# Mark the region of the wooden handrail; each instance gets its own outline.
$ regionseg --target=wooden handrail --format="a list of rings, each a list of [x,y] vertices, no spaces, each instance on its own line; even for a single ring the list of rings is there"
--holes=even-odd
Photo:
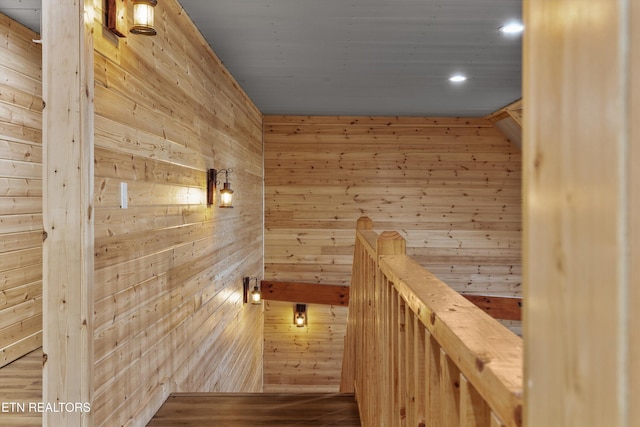
[[[347,332],[345,346],[341,392],[356,392],[362,423],[366,426],[462,426],[513,427],[522,425],[522,402],[523,350],[522,340],[406,255],[404,239],[397,232],[374,233],[370,219],[360,219],[357,228]]]

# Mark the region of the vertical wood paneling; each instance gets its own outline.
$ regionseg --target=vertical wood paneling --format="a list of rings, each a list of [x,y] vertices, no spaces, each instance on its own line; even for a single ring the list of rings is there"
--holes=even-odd
[[[128,36],[118,40],[96,24],[95,81],[95,267],[95,400],[93,408],[97,425],[145,425],[171,391],[262,391],[263,307],[242,304],[242,276],[262,276],[263,205],[262,182],[262,116],[220,62],[176,1],[166,0],[156,6],[157,37]],[[235,193],[233,210],[205,205],[206,169],[234,169],[229,178]],[[128,209],[120,209],[120,185],[123,181],[128,187]]]
[[[637,251],[638,199],[638,94],[638,5],[635,1],[610,2],[602,0],[582,4],[561,0],[525,1],[524,98],[524,175],[525,305],[524,319],[525,353],[525,426],[559,425],[591,427],[606,425],[626,427],[638,424],[638,327],[637,306],[632,303],[638,288],[637,266],[640,258]]]
[[[0,367],[5,365],[40,346],[42,342],[42,145],[41,140],[42,118],[42,95],[41,78],[42,56],[41,46],[32,42],[38,35],[0,13],[0,130]]]
[[[399,230],[407,240],[407,252],[457,291],[501,295],[519,295],[521,279],[520,244],[520,182],[520,154],[489,121],[484,119],[368,117],[314,117],[266,116],[265,121],[265,268],[267,278],[341,284],[349,284],[353,249],[352,227],[358,217],[366,215],[374,221],[378,230]]]
[[[293,318],[295,303],[274,301],[265,301],[264,360],[264,392],[337,392],[340,385],[340,381],[346,325],[347,307],[312,304],[307,305],[308,317],[308,325],[300,328],[293,324]]]

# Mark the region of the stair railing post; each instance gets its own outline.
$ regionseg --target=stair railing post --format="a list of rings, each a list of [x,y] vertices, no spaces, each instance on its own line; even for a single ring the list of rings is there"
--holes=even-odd
[[[367,217],[362,217],[357,220],[354,253],[350,291],[350,297],[347,330],[344,341],[344,348],[340,392],[345,393],[354,393],[356,376],[361,378],[356,371],[357,368],[362,373],[360,365],[356,364],[356,358],[362,357],[362,337],[358,334],[362,333],[362,291],[363,283],[366,276],[366,263],[367,257],[361,241],[360,231],[365,230],[372,230],[373,226],[372,220]]]
[[[379,425],[392,426],[400,424],[400,413],[404,405],[402,404],[404,392],[400,389],[401,383],[399,357],[404,348],[399,346],[399,319],[388,314],[398,312],[392,308],[395,299],[388,298],[390,286],[378,266],[380,258],[387,255],[406,255],[406,240],[398,233],[394,231],[385,231],[379,235],[376,244],[376,267],[371,316],[374,335],[371,339],[375,347],[371,357],[373,379],[371,385],[375,392],[370,404],[374,408],[373,412],[376,416],[369,425]]]

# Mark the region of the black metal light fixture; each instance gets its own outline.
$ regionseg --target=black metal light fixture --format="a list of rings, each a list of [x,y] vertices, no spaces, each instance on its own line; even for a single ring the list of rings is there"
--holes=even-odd
[[[233,208],[233,191],[230,186],[228,175],[234,170],[230,169],[223,169],[219,170],[213,169],[209,169],[207,173],[207,205],[213,205],[215,200],[215,191],[219,183],[217,179],[218,174],[224,172],[225,174],[225,182],[223,183],[223,187],[220,191],[220,208]]]
[[[154,9],[157,4],[157,0],[133,0],[133,25],[129,30],[131,33],[145,35],[156,35],[157,33],[154,27]]]
[[[245,304],[249,302],[254,305],[257,305],[261,303],[261,291],[259,283],[259,279],[256,277],[251,278],[247,276],[243,278],[243,301]],[[255,284],[251,287],[251,281],[254,280]]]
[[[221,202],[220,207],[223,208],[233,208],[232,204],[233,202],[233,191],[230,186],[228,179],[228,174],[233,171],[230,169],[224,169],[219,172],[225,172],[225,181],[223,187],[220,191],[221,198]]]
[[[307,325],[308,318],[307,315],[307,308],[306,304],[296,304],[295,308],[294,317],[294,324],[298,327],[303,327]]]

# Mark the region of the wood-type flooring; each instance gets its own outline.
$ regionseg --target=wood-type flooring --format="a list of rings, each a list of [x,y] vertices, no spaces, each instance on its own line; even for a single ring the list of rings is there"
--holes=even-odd
[[[361,427],[357,406],[353,394],[297,393],[177,393],[171,395],[148,424],[149,427],[169,426],[206,427],[212,426],[219,427],[270,426],[288,427],[299,426],[316,426]],[[42,426],[42,418],[40,413],[29,410],[29,403],[42,402],[42,350],[38,349],[0,369],[0,427],[29,427]]]
[[[39,348],[5,366],[0,369],[0,427],[22,427],[29,426],[38,427],[42,425],[42,418],[41,414],[34,405],[42,401],[42,349]]]
[[[293,394],[271,393],[177,393],[170,396],[149,423],[148,427],[168,426],[231,427],[266,426],[292,427],[297,426],[325,426],[360,427],[360,423],[357,405],[352,394],[330,394],[308,393]]]

